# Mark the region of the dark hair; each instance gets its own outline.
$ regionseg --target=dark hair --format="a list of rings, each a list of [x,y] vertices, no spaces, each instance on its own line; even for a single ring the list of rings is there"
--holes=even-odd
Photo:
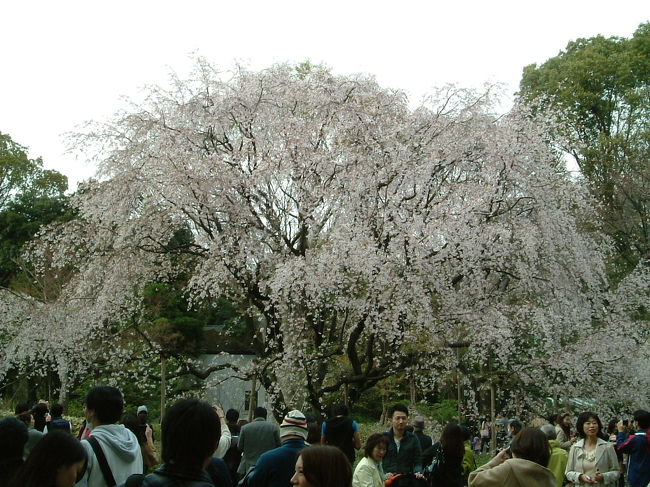
[[[643,410],[638,410],[633,413],[633,419],[639,423],[639,428],[645,430],[650,428],[650,412]]]
[[[448,423],[444,428],[440,439],[440,443],[442,446],[444,454],[449,457],[463,457],[465,452],[464,445],[463,434],[459,425],[452,423]]]
[[[34,447],[26,461],[18,471],[9,485],[13,487],[38,487],[55,485],[56,476],[58,471],[61,467],[68,467],[78,462],[86,461],[86,452],[79,440],[68,433],[63,431],[53,431],[44,436]]]
[[[521,431],[523,427],[522,423],[518,420],[515,419],[509,422],[509,427],[512,427],[514,431],[513,436],[517,434]]]
[[[556,418],[555,423],[556,421],[556,425],[559,425],[562,430],[568,438],[570,437],[571,433],[571,431],[570,426],[566,426],[564,423],[564,419],[571,416],[571,413],[567,412],[563,412],[565,413],[559,413]]]
[[[54,405],[53,405],[50,412],[52,417],[54,418],[61,417],[63,413],[63,406],[60,404],[56,404]]]
[[[345,454],[337,447],[324,445],[317,445],[308,447],[300,451],[299,455],[302,459],[304,475],[312,487],[351,487],[352,483],[352,469],[349,461]]]
[[[581,413],[578,417],[576,423],[577,434],[580,438],[584,438],[587,436],[584,432],[584,423],[588,420],[592,418],[597,421],[598,427],[598,433],[600,434],[603,430],[602,422],[596,413],[588,411]]]
[[[18,403],[15,408],[15,415],[18,415],[25,412],[30,411],[31,407],[30,409],[29,403],[25,402],[21,402],[23,403]]]
[[[202,469],[203,462],[215,451],[220,437],[220,422],[216,412],[207,402],[196,399],[180,399],[166,412],[161,425],[162,459],[172,470]]]
[[[463,426],[460,426],[463,441],[467,441],[470,440],[472,435],[470,431],[467,427]]]
[[[34,428],[42,433],[46,424],[46,416],[48,412],[48,408],[46,404],[42,403],[38,403],[32,407],[31,411],[34,418],[35,423]]]
[[[90,389],[86,397],[85,403],[88,410],[93,410],[98,420],[103,424],[113,424],[117,422],[122,414],[124,405],[123,397],[120,390],[111,386],[97,386]]]
[[[240,415],[239,411],[236,410],[231,408],[226,412],[225,417],[228,423],[231,423],[236,424],[238,420]]]
[[[140,445],[145,444],[146,442],[146,437],[144,433],[144,430],[138,418],[134,414],[126,413],[122,418],[120,422],[135,435]]]
[[[388,448],[388,438],[384,435],[380,433],[372,433],[367,439],[366,443],[364,447],[364,457],[371,457],[373,451],[376,446],[383,443],[386,448]]]
[[[522,458],[533,462],[547,468],[551,453],[551,449],[546,435],[541,430],[527,427],[521,430],[514,438],[511,444],[511,449],[514,455],[518,458]]]
[[[25,444],[28,440],[27,426],[20,420],[14,417],[6,417],[0,421],[0,463],[4,460],[22,459]]]
[[[254,409],[253,414],[254,418],[261,417],[265,419],[267,418],[267,410],[263,407],[259,407],[259,406]]]
[[[25,411],[21,413],[16,415],[16,418],[26,425],[28,427],[33,417],[31,411]]]
[[[616,434],[617,432],[617,425],[618,421],[616,418],[612,418],[608,423],[607,428],[607,433],[611,435],[612,434]]]
[[[348,407],[344,404],[338,404],[333,410],[333,416],[347,416],[349,415],[349,411]]]
[[[408,409],[405,405],[401,404],[397,404],[388,409],[389,418],[392,418],[395,412],[397,411],[405,413],[408,418],[409,413]]]

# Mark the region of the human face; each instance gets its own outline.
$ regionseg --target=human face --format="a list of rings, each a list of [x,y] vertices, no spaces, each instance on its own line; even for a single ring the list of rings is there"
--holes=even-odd
[[[379,442],[373,449],[371,455],[372,459],[377,462],[381,462],[387,451],[386,446],[383,442]]]
[[[598,421],[594,418],[588,418],[585,422],[583,426],[583,430],[586,436],[589,437],[594,437],[598,434],[599,430]]]
[[[408,417],[405,412],[399,411],[395,411],[391,419],[392,427],[394,432],[401,434],[403,434],[407,425]]]
[[[571,417],[569,416],[565,416],[563,419],[563,424],[570,427],[572,424]]]
[[[302,458],[303,457],[299,456],[296,462],[295,467],[295,473],[291,479],[291,483],[293,486],[304,487],[312,487],[305,476],[303,470],[303,463]]]
[[[82,470],[84,465],[84,460],[79,461],[70,465],[59,467],[56,474],[55,483],[55,487],[73,487],[77,482],[77,478],[79,474]]]

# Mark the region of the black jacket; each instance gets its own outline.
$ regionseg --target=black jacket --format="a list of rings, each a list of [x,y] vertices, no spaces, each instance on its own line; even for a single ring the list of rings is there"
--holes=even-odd
[[[175,472],[169,471],[165,465],[156,470],[151,474],[145,476],[140,474],[130,476],[122,487],[215,487],[211,480],[209,475],[203,470],[197,471]]]

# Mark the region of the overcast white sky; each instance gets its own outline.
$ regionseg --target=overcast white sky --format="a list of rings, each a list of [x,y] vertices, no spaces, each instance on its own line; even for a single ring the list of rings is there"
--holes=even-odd
[[[415,100],[432,87],[454,82],[464,86],[478,86],[485,82],[504,82],[511,94],[516,90],[524,65],[539,63],[557,54],[572,39],[600,34],[629,37],[640,23],[650,20],[649,0],[563,0],[529,1],[492,0],[402,1],[331,0],[311,1],[271,0],[225,1],[211,0],[117,0],[100,2],[95,0],[4,0],[1,11],[0,44],[2,48],[2,71],[0,75],[0,132],[7,133],[17,142],[30,148],[31,157],[42,156],[46,167],[55,168],[68,176],[72,190],[78,181],[91,176],[95,170],[82,159],[65,154],[64,132],[72,131],[86,120],[104,120],[123,106],[122,96],[137,98],[144,84],[164,84],[171,69],[185,75],[191,65],[190,54],[197,53],[225,69],[238,60],[258,70],[276,62],[308,60],[325,63],[338,73],[371,73],[384,85],[405,90]]]

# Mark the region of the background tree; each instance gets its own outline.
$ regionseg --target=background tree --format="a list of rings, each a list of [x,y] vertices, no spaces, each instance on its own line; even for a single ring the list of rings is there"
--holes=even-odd
[[[650,106],[650,22],[640,25],[631,38],[597,36],[570,42],[565,49],[539,66],[533,64],[524,68],[519,94],[521,99],[545,109],[562,124],[553,137],[554,142],[573,157],[592,192],[601,203],[605,224],[605,231],[614,239],[618,258],[614,272],[620,277],[633,269],[637,262],[650,257]]]
[[[67,177],[53,170],[43,170],[41,159],[29,159],[26,148],[13,141],[9,135],[0,133],[0,286],[8,286],[11,280],[19,271],[18,259],[24,244],[30,240],[44,224],[70,217],[65,194],[67,187]]]

